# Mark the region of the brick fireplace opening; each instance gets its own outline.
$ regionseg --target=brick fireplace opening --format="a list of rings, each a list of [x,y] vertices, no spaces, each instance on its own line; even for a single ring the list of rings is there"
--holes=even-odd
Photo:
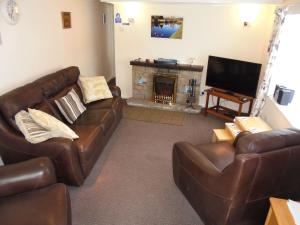
[[[153,101],[157,103],[170,104],[174,104],[176,103],[177,83],[178,76],[177,75],[167,74],[154,74],[153,77]]]

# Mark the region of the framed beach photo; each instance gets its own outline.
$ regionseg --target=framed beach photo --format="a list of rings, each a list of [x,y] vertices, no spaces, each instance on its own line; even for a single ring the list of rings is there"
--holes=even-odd
[[[155,38],[159,38],[178,39],[182,39],[183,27],[183,18],[181,17],[167,16],[159,16],[155,15],[157,16],[151,16],[151,37]]]

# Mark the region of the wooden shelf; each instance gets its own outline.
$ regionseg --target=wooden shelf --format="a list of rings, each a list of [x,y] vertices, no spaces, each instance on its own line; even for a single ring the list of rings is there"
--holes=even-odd
[[[147,67],[151,67],[164,69],[181,70],[189,71],[202,72],[203,70],[203,66],[199,65],[181,64],[162,64],[164,65],[154,63],[153,61],[145,62],[147,61],[132,60],[131,62],[130,60],[130,65]]]
[[[254,98],[238,94],[229,94],[225,92],[218,89],[212,88],[204,91],[207,93],[206,105],[204,113],[206,117],[208,115],[206,114],[211,114],[228,121],[233,121],[236,116],[249,116],[251,112]],[[220,100],[221,98],[238,104],[240,109],[236,110],[232,109],[220,105]],[[208,108],[210,96],[214,96],[217,97],[217,103],[215,106],[209,107]],[[243,104],[250,102],[249,106],[248,113],[244,113],[242,112],[242,108]]]

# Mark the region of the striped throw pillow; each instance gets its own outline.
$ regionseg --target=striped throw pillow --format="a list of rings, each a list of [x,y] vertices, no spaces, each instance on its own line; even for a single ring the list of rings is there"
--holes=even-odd
[[[63,97],[56,100],[55,101],[55,102],[58,107],[60,111],[68,122],[71,124],[73,124],[76,120],[86,109],[86,108],[81,101],[81,100],[73,88],[67,95]]]
[[[25,139],[29,142],[34,144],[42,142],[52,138],[52,136],[51,132],[34,122],[34,120],[30,117],[29,113],[23,110],[22,110],[15,115],[15,120],[18,127],[25,137]]]

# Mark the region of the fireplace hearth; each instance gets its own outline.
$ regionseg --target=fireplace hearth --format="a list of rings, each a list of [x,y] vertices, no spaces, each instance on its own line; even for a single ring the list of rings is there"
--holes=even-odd
[[[174,104],[176,103],[177,83],[177,75],[167,74],[154,74],[153,77],[153,101],[157,103],[168,104]]]

